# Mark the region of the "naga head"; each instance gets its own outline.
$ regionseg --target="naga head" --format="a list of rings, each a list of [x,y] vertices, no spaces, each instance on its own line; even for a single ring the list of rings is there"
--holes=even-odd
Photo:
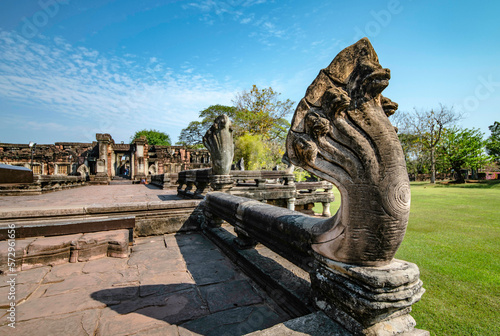
[[[287,155],[293,164],[302,167],[318,176],[335,184],[341,192],[342,202],[339,212],[332,218],[312,228],[314,239],[312,246],[313,250],[331,259],[349,263],[367,265],[382,265],[390,262],[403,238],[408,220],[410,199],[409,185],[403,152],[393,126],[387,118],[396,111],[398,105],[380,94],[389,85],[390,71],[379,64],[378,57],[369,40],[364,38],[340,52],[327,68],[323,69],[307,90],[305,96],[297,107],[287,139]]]

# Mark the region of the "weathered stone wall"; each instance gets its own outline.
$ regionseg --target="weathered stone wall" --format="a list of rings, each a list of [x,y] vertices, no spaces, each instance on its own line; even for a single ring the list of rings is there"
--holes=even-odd
[[[33,175],[80,175],[82,165],[86,166],[87,175],[95,176],[101,168],[108,178],[117,175],[123,174],[122,170],[128,169],[130,176],[132,171],[137,172],[140,164],[144,176],[150,174],[177,173],[186,170],[211,167],[210,153],[205,149],[190,149],[180,146],[149,146],[146,141],[143,145],[143,155],[140,160],[142,162],[134,161],[134,167],[131,167],[131,158],[136,148],[135,144],[115,143],[110,134],[96,134],[96,140],[92,143],[58,142],[54,144],[37,144],[33,152]],[[26,144],[18,144],[0,143],[0,163],[31,168],[31,148]],[[101,143],[102,154],[100,152],[99,143]],[[124,158],[123,162],[119,162],[120,158]]]
[[[54,144],[37,144],[33,154],[33,170],[35,175],[75,175],[79,166],[83,164],[87,156],[93,156],[93,144],[87,143],[78,143],[58,142]],[[0,143],[0,162],[2,163],[30,168],[31,160],[31,148],[26,144],[16,144]]]

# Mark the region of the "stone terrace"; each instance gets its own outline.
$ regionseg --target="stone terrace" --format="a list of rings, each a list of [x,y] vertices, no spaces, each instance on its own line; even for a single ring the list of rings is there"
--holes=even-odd
[[[0,335],[177,335],[234,336],[250,334],[255,335],[348,335],[346,331],[318,311],[295,320],[272,299],[266,292],[228,259],[207,237],[197,232],[182,233],[136,238],[129,258],[104,258],[90,261],[41,267],[18,272],[16,280],[16,329],[9,328],[6,312],[9,288],[6,275],[0,276]],[[0,197],[0,213],[19,210],[48,209],[59,209],[100,204],[113,204],[178,200],[174,190],[163,190],[144,185],[112,185],[108,186],[90,186],[41,195],[9,197]]]
[[[19,209],[46,208],[74,207],[83,205],[98,204],[128,203],[135,202],[146,202],[176,200],[180,200],[182,198],[176,197],[176,189],[164,190],[148,185],[136,184],[134,185],[102,185],[88,186],[55,192],[42,195],[22,196],[0,196],[0,211]]]
[[[18,284],[16,290],[18,304],[16,313],[17,323],[15,329],[8,327],[5,315],[1,320],[0,334],[7,335],[197,335],[241,335],[266,328],[291,318],[248,278],[244,275],[209,241],[198,233],[138,238],[129,259],[106,258],[85,262],[43,267],[20,272],[17,277]],[[7,303],[7,275],[0,280],[0,304],[4,313]]]

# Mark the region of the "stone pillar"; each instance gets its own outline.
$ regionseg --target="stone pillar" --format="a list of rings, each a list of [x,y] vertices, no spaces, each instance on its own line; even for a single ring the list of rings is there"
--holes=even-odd
[[[100,134],[96,134],[96,138],[98,142],[99,157],[96,161],[96,170],[97,168],[95,179],[97,181],[108,183],[109,182],[108,161],[108,145],[112,139],[109,134]]]
[[[112,153],[111,156],[111,166],[110,175],[111,177],[116,176],[116,174],[117,166],[118,166],[120,162],[121,161],[117,160],[117,155],[116,153]]]
[[[425,291],[419,278],[419,269],[415,264],[395,259],[389,264],[385,266],[371,267],[351,265],[331,260],[315,253],[316,260],[313,270],[310,275],[314,302],[317,307],[325,312],[329,317],[338,322],[355,335],[393,335],[403,333],[407,335],[430,335],[427,331],[415,329],[415,320],[409,315],[412,304],[418,302]]]
[[[322,215],[325,217],[331,217],[330,206],[330,202],[322,202],[323,207],[323,211]]]
[[[294,198],[290,198],[288,199],[287,200],[287,208],[290,210],[294,211],[295,209],[295,203],[296,199]]]
[[[196,188],[195,182],[196,184],[196,172],[193,170],[186,170],[185,172],[186,180],[185,178],[186,187],[184,191],[184,196],[192,198],[194,195],[196,191],[195,186]]]
[[[135,145],[135,174],[132,179],[139,181],[146,178],[146,170],[147,160],[145,150],[145,146],[147,142],[146,137],[141,137],[132,141]]]

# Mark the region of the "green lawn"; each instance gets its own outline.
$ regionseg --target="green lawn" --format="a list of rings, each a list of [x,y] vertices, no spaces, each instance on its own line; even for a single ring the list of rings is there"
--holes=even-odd
[[[418,328],[429,330],[432,335],[500,335],[500,183],[491,183],[456,185],[431,185],[427,183],[412,183],[412,200],[410,220],[405,238],[395,258],[414,262],[419,266],[426,291],[421,301],[414,305],[412,315],[416,320]],[[332,213],[337,210],[339,201],[332,205]],[[314,210],[318,212],[322,209],[318,207]]]

